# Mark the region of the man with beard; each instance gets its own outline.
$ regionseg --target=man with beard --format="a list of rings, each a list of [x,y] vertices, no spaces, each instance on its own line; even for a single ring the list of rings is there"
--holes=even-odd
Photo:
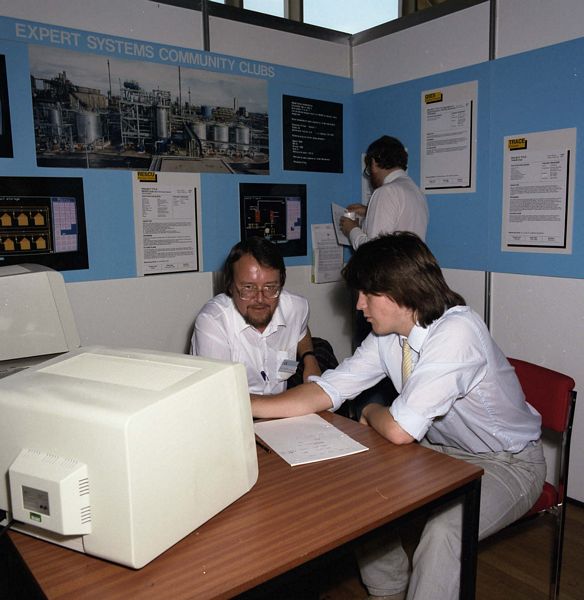
[[[206,303],[197,316],[191,344],[191,353],[200,356],[243,363],[246,368],[250,393],[264,395],[285,391],[287,379],[296,372],[297,358],[303,368],[302,380],[306,381],[310,375],[320,375],[321,371],[314,352],[313,341],[308,327],[309,309],[307,299],[283,290],[286,277],[284,261],[276,245],[260,237],[254,237],[234,245],[227,258],[223,270],[225,293],[219,294]]]

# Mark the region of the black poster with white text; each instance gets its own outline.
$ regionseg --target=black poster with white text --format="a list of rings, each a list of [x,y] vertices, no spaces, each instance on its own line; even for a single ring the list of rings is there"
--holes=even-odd
[[[283,153],[285,170],[342,173],[343,169],[343,105],[339,103],[283,95]]]

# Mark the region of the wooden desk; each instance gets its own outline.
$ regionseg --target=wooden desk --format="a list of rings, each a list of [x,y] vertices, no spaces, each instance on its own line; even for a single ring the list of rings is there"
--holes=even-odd
[[[481,469],[414,444],[399,447],[389,443],[370,428],[334,414],[324,413],[323,417],[355,439],[369,447],[369,451],[347,457],[292,468],[277,455],[258,448],[259,480],[251,491],[142,569],[136,571],[12,532],[10,536],[34,576],[49,599],[160,599],[164,598],[183,599],[229,598],[317,557],[378,527],[461,494],[465,499],[465,522],[463,536],[463,566],[461,576],[461,598],[474,598]]]

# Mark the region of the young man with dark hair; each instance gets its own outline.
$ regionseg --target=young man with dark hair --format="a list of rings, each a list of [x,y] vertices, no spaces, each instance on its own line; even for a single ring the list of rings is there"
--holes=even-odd
[[[246,366],[249,390],[256,394],[273,394],[285,390],[287,380],[295,373],[297,356],[302,365],[304,382],[311,375],[320,375],[321,371],[314,351],[313,342],[308,326],[309,308],[306,298],[285,291],[286,270],[282,256],[276,245],[260,237],[254,237],[234,245],[225,262],[223,272],[225,293],[219,294],[206,303],[197,316],[191,343],[191,354],[242,363]]]
[[[366,152],[364,173],[368,178],[374,191],[367,206],[360,204],[349,204],[346,211],[355,212],[363,221],[361,228],[356,219],[342,217],[340,224],[343,233],[348,236],[354,249],[382,234],[392,233],[397,230],[414,232],[424,240],[428,223],[428,207],[425,197],[419,188],[406,173],[408,162],[408,154],[402,143],[396,138],[385,135],[370,144]]]
[[[255,417],[283,417],[339,408],[343,402],[387,376],[391,378],[399,394],[390,408],[375,403],[364,406],[360,422],[369,425],[394,444],[418,442],[435,450],[478,465],[484,469],[480,508],[479,537],[484,538],[514,521],[529,510],[540,494],[545,476],[545,466],[540,439],[542,418],[526,401],[515,372],[478,315],[465,305],[464,299],[448,287],[436,260],[422,240],[413,233],[399,232],[383,236],[358,248],[342,272],[348,284],[359,292],[357,306],[372,325],[373,331],[351,357],[337,367],[282,395],[269,398],[252,397],[252,411]],[[405,598],[418,600],[458,598],[460,565],[462,506],[457,502],[429,517],[413,557],[411,576],[406,555],[397,539],[376,541],[361,549],[358,555],[362,578],[371,595],[390,598]]]

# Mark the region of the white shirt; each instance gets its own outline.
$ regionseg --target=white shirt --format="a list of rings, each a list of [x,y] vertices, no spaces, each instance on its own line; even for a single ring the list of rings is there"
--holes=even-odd
[[[389,234],[395,231],[410,231],[425,239],[429,216],[428,208],[425,196],[411,178],[401,169],[397,169],[386,176],[382,185],[374,191],[369,201],[365,218],[363,222],[362,228],[356,227],[350,231],[349,238],[353,248],[357,249],[360,245],[383,234]]]
[[[401,379],[402,339],[397,333],[384,336],[369,335],[353,356],[343,361],[337,369],[326,371],[321,378],[309,378],[321,386],[331,398],[334,411],[347,399],[368,388],[387,375],[391,378],[399,394],[389,409],[396,422],[419,442],[425,435],[430,442],[458,448],[474,453],[507,451],[513,453],[521,451],[529,442],[538,440],[541,433],[541,416],[525,400],[523,392],[513,369],[494,341],[481,318],[467,306],[458,306],[450,309],[426,328],[415,325],[408,337],[414,363],[413,371],[403,388]]]
[[[256,394],[275,394],[286,390],[286,381],[293,372],[285,372],[280,370],[283,360],[288,359],[296,362],[297,344],[307,333],[309,313],[308,301],[302,297],[283,290],[272,318],[265,330],[261,333],[251,325],[247,324],[230,297],[225,294],[219,294],[206,303],[197,316],[191,344],[191,353],[200,356],[243,363],[246,368],[249,392]]]

